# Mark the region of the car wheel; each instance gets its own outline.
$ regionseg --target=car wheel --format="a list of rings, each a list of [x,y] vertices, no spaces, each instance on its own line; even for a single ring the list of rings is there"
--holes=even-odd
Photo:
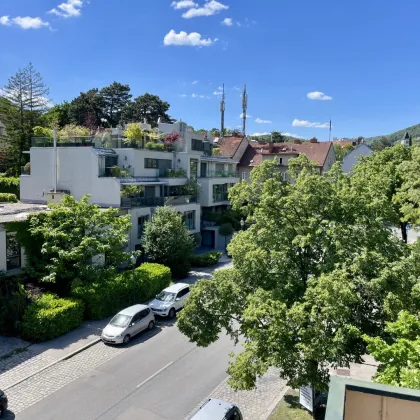
[[[123,342],[124,344],[128,344],[130,342],[130,338],[131,338],[129,334],[128,334],[124,336]]]
[[[171,319],[175,317],[175,310],[176,309],[172,308],[171,309],[169,312],[169,318]]]
[[[5,411],[3,406],[0,406],[0,417],[3,417]]]
[[[152,330],[154,328],[155,324],[155,323],[154,321],[150,321],[148,325],[148,330]]]

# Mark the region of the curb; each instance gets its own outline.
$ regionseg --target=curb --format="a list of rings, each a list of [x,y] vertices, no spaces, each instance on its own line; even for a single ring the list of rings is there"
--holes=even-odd
[[[283,390],[281,391],[279,395],[273,402],[266,411],[265,414],[258,420],[267,420],[278,404],[283,398],[284,396],[290,388],[289,386],[285,386]]]
[[[95,345],[101,341],[101,338],[98,338],[76,350],[69,354],[64,356],[45,366],[41,368],[27,376],[19,380],[3,389],[5,391],[14,387],[32,377],[53,366],[61,362],[69,359],[91,347]]]

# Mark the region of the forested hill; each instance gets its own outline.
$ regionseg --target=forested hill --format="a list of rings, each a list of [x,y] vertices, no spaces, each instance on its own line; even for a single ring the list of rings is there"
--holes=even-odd
[[[420,124],[417,124],[412,126],[387,135],[383,135],[374,137],[365,138],[365,141],[369,144],[373,143],[376,140],[378,140],[384,137],[388,138],[394,145],[397,142],[402,140],[404,136],[406,131],[408,131],[409,135],[411,135],[413,139],[418,138],[420,138]]]

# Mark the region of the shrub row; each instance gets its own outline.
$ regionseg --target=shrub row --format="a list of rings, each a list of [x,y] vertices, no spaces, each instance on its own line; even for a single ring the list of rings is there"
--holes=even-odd
[[[160,264],[146,263],[135,269],[134,281],[133,279],[133,271],[129,270],[110,279],[105,281],[88,283],[73,282],[71,296],[83,300],[85,304],[85,317],[88,319],[101,319],[107,316],[113,315],[128,306],[134,303],[141,303],[149,299],[155,295],[170,284],[171,280],[171,274],[170,269]]]
[[[221,257],[222,257],[222,252],[212,251],[210,252],[198,255],[195,254],[191,256],[191,265],[195,267],[204,267],[211,266],[217,264]]]
[[[22,322],[21,331],[23,338],[30,341],[45,341],[66,333],[81,325],[83,319],[84,305],[80,300],[59,298],[55,295],[51,294],[44,294],[29,305],[25,311]]]
[[[10,177],[0,176],[0,193],[9,193],[14,194],[19,197],[19,187],[20,181],[19,177]]]
[[[17,196],[15,194],[9,193],[0,193],[0,203],[3,202],[1,203],[7,202],[14,203],[18,202]]]
[[[24,311],[27,306],[27,294],[22,284],[20,284],[19,278],[15,276],[0,276],[0,334],[8,334],[12,335],[18,333],[18,327],[24,313]]]

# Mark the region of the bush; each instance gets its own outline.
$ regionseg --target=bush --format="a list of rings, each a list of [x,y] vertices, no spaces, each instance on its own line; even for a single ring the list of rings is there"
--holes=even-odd
[[[157,143],[154,145],[154,149],[158,151],[164,151],[165,149],[165,148],[164,144],[158,143]]]
[[[0,176],[0,193],[9,193],[14,194],[19,197],[19,187],[20,181],[19,177],[10,177]]]
[[[18,200],[15,194],[7,193],[0,193],[0,202],[6,203],[4,202],[14,203],[18,202]]]
[[[211,266],[217,264],[221,257],[222,257],[222,252],[212,251],[210,252],[198,255],[195,254],[191,256],[191,265],[195,267],[204,267]]]
[[[66,333],[80,326],[83,320],[84,306],[80,300],[59,298],[55,295],[51,294],[44,294],[28,306],[24,313],[21,332],[24,339],[31,341],[45,341]]]
[[[17,276],[5,276],[0,278],[0,334],[16,334],[18,331],[18,326],[23,316],[27,303],[27,294]]]
[[[150,150],[154,150],[155,148],[155,143],[151,142],[147,142],[145,145],[146,148]]]
[[[135,281],[133,287],[133,270],[128,270],[106,281],[91,283],[74,282],[72,286],[72,296],[79,298],[84,301],[86,309],[85,314],[86,319],[101,319],[114,314],[134,303],[139,303],[144,302],[153,297],[159,292],[170,284],[171,280],[171,274],[170,269],[160,264],[145,263],[135,270]]]

